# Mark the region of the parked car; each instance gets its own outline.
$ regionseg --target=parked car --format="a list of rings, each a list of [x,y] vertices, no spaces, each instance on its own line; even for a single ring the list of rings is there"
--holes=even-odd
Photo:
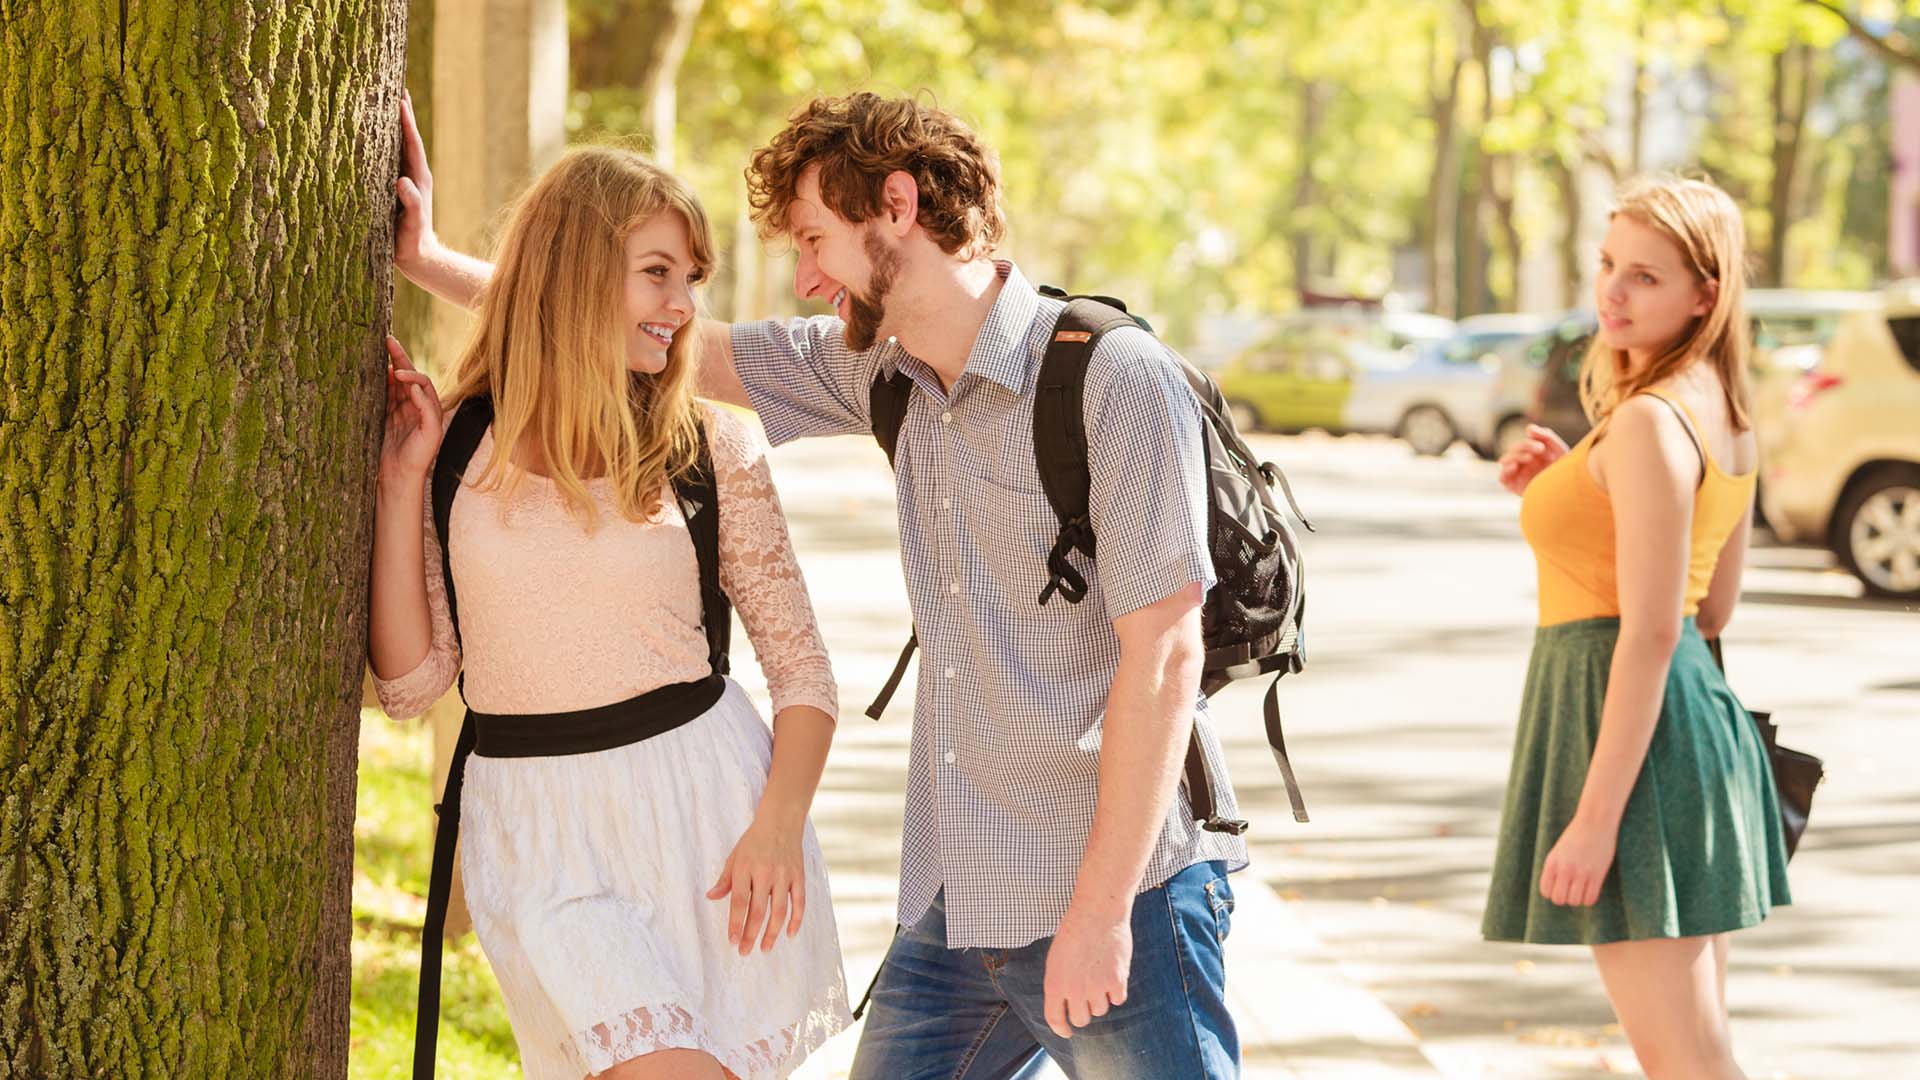
[[[1316,428],[1335,433],[1385,433],[1403,436],[1422,454],[1439,454],[1454,442],[1460,430],[1455,416],[1481,399],[1491,374],[1478,363],[1457,363],[1445,356],[1442,346],[1454,337],[1454,323],[1436,316],[1407,314],[1365,315],[1310,312],[1287,319],[1273,335],[1240,354],[1214,374],[1239,426],[1249,430],[1296,432]]]
[[[1756,355],[1768,354],[1755,374],[1753,415],[1764,453],[1768,438],[1785,420],[1791,393],[1800,376],[1817,362],[1822,347],[1832,340],[1843,319],[1852,312],[1880,310],[1882,301],[1878,293],[1863,291],[1822,291],[1762,289],[1750,292],[1749,309],[1756,317],[1754,340]]]
[[[1491,314],[1461,319],[1459,335],[1446,346],[1450,355],[1461,358],[1472,357],[1495,374],[1487,397],[1475,408],[1463,410],[1459,418],[1464,439],[1484,457],[1494,461],[1525,434],[1529,411],[1540,381],[1545,352],[1537,347],[1566,317],[1547,314]]]
[[[1571,445],[1584,437],[1591,427],[1580,402],[1578,385],[1579,371],[1597,330],[1597,318],[1592,311],[1578,311],[1568,315],[1547,335],[1534,343],[1529,352],[1539,361],[1540,375],[1528,415],[1530,421],[1553,430]]]
[[[1761,432],[1762,454],[1761,500],[1766,520],[1781,540],[1819,543],[1830,547],[1872,594],[1910,600],[1920,599],[1920,282],[1887,289],[1873,309],[1846,314],[1815,364],[1795,376],[1782,415]]]

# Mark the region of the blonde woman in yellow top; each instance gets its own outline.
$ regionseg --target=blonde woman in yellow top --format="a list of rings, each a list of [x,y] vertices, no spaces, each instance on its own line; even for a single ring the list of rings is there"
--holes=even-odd
[[[1743,1076],[1731,1054],[1725,990],[1729,937],[1789,900],[1777,796],[1760,736],[1710,657],[1707,642],[1727,625],[1736,603],[1750,529],[1758,448],[1750,426],[1743,225],[1729,196],[1705,181],[1658,179],[1630,184],[1613,212],[1600,256],[1594,298],[1601,329],[1582,371],[1582,397],[1595,429],[1572,449],[1541,427],[1501,459],[1501,483],[1523,497],[1520,522],[1538,566],[1540,624],[1530,665],[1483,930],[1489,940],[1590,945],[1610,1001],[1648,1077],[1706,1080]]]

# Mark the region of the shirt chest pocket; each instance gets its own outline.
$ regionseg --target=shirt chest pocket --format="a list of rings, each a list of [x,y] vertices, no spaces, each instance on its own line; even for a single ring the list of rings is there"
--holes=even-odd
[[[987,471],[955,477],[964,489],[961,500],[967,515],[964,533],[978,549],[980,563],[977,569],[992,582],[1005,600],[1031,607],[1030,617],[1042,623],[1069,618],[1074,605],[1057,600],[1044,608],[1037,606],[1037,598],[1052,576],[1047,559],[1060,532],[1060,521],[1040,484],[1031,462],[1026,462],[1026,484],[1015,487]],[[1068,552],[1069,562],[1090,582],[1093,576],[1092,561],[1079,551]]]

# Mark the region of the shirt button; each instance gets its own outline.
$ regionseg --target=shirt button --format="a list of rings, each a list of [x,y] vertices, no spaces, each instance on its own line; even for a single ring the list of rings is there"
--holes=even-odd
[[[945,678],[950,679],[955,678],[955,669],[952,667],[947,667],[944,672]]]
[[[946,411],[941,414],[941,419],[943,423],[951,423],[952,419],[952,415],[950,411]]]
[[[950,594],[958,594],[960,591],[960,585],[956,582],[951,584],[950,585]]]
[[[956,755],[952,750],[945,752],[944,761],[948,764],[954,764],[957,760]]]

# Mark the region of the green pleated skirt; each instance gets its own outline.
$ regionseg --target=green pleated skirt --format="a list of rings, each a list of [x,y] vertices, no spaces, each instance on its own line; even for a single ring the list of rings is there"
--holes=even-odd
[[[1583,944],[1707,935],[1754,926],[1775,906],[1790,903],[1784,838],[1770,766],[1758,730],[1722,677],[1692,619],[1687,619],[1669,671],[1662,709],[1642,768],[1622,815],[1613,865],[1593,906],[1556,906],[1538,891],[1542,865],[1578,805],[1598,734],[1619,620],[1605,617],[1539,628],[1530,662],[1482,932],[1490,940],[1553,944]]]

